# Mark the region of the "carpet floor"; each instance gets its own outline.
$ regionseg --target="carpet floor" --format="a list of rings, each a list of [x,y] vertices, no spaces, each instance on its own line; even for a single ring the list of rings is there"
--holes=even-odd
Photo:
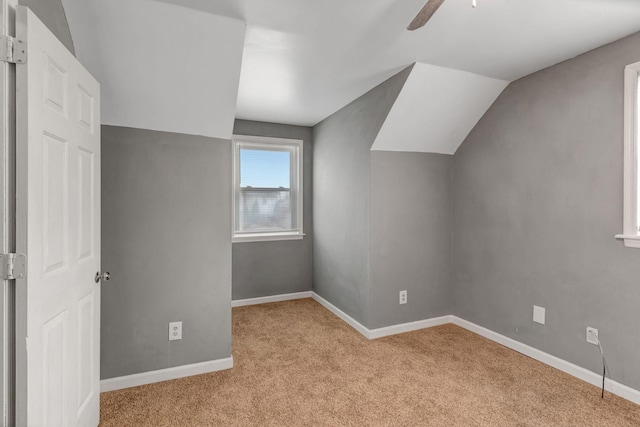
[[[233,308],[233,369],[101,394],[101,426],[461,426],[640,426],[640,407],[607,392],[603,401],[598,388],[454,325],[446,325],[369,341],[312,299]]]

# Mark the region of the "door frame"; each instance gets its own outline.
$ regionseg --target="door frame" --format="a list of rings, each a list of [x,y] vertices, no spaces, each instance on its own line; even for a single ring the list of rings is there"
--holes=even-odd
[[[0,253],[10,253],[15,251],[15,156],[16,142],[15,66],[6,62],[0,62],[0,219]],[[2,344],[0,351],[0,401],[2,405],[2,410],[0,414],[0,426],[15,425],[15,280],[2,280],[2,286],[0,290],[0,333]],[[1,34],[15,36],[15,11],[19,0],[0,0],[0,18]]]

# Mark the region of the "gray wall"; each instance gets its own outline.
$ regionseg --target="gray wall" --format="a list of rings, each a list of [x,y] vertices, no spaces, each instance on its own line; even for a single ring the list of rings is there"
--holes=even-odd
[[[437,154],[371,151],[370,248],[371,280],[369,328],[375,328],[425,319],[451,314],[451,289],[450,284],[451,262],[451,232],[452,214],[451,191],[451,168],[453,156]],[[401,290],[408,290],[408,303],[399,306],[399,294]]]
[[[312,204],[313,152],[311,128],[241,120],[235,120],[234,134],[271,137],[277,137],[303,140],[303,229],[306,236],[301,240],[262,242],[248,242],[234,243],[232,256],[233,274],[232,296],[234,300],[307,291],[311,291],[313,280],[313,219]]]
[[[102,269],[111,272],[112,280],[102,285],[102,302],[101,375],[103,379],[228,357],[231,352],[231,141],[127,128],[102,126]],[[168,342],[168,325],[170,321],[183,321],[183,340]]]
[[[313,130],[314,160],[314,278],[314,291],[363,324],[368,325],[369,287],[369,206],[370,148],[410,72],[410,66],[315,126]]]
[[[601,370],[599,349],[585,342],[585,329],[587,325],[599,328],[612,379],[640,390],[640,333],[640,250],[628,249],[613,236],[622,231],[623,120],[623,70],[626,65],[640,60],[640,33],[513,82],[484,116],[455,155],[453,171],[454,213],[453,287],[456,315],[596,372]],[[544,326],[532,322],[533,304],[545,307],[547,320]]]
[[[75,55],[75,51],[67,20],[66,15],[61,0],[19,0],[20,5],[29,7],[60,41]]]

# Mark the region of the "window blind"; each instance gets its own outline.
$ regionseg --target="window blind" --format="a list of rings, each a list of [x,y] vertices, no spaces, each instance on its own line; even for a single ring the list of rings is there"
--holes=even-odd
[[[237,232],[246,232],[285,231],[294,230],[296,226],[294,219],[292,197],[292,150],[281,147],[270,149],[246,148],[240,147],[240,182],[238,198],[238,213]]]

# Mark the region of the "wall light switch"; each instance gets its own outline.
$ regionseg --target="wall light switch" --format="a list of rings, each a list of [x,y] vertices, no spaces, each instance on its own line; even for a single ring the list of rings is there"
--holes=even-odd
[[[533,308],[533,321],[540,324],[545,324],[545,308],[534,305]]]

